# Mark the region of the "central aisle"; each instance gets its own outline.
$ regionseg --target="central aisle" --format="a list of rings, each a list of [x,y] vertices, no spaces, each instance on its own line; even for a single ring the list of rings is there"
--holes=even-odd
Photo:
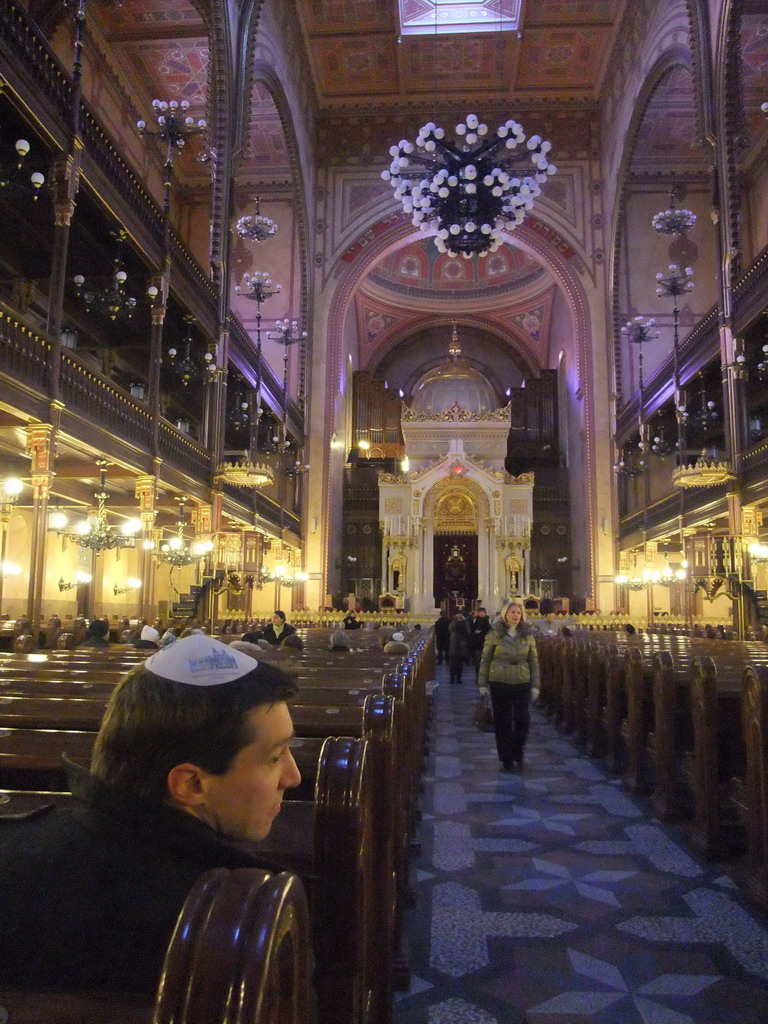
[[[693,859],[681,833],[663,826],[596,763],[591,761],[534,709],[525,775],[500,774],[492,735],[476,732],[471,723],[476,692],[472,668],[465,669],[463,686],[448,686],[446,668],[441,665],[425,782],[420,856],[413,871],[418,903],[407,919],[414,979],[410,993],[397,997],[396,1024],[666,1024],[766,1024],[768,1020],[768,929],[746,908],[722,867]]]

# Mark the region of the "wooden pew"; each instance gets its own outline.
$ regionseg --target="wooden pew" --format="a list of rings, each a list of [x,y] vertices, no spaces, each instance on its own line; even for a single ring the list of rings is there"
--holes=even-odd
[[[310,947],[309,913],[304,888],[294,873],[273,874],[259,869],[220,870],[206,873],[193,888],[185,902],[167,952],[151,1024],[198,1024],[236,1021],[243,1024],[309,1024],[311,1017],[309,951]]]
[[[747,850],[744,859],[735,866],[735,874],[746,896],[764,913],[768,913],[768,666],[747,666],[742,679],[742,720],[746,758],[744,778],[734,780],[731,787],[730,799],[740,819],[746,835]]]
[[[67,993],[6,991],[0,994],[0,1003],[13,1024],[39,1024],[44,1020],[60,1024],[212,1024],[311,1024],[309,968],[310,932],[306,893],[297,875],[256,869],[222,870],[207,872],[192,889],[182,909],[167,954],[154,1007],[144,997],[123,993]]]

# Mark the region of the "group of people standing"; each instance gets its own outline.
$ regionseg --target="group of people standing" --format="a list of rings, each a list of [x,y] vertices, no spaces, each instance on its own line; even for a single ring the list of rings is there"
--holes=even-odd
[[[483,699],[489,700],[492,708],[496,746],[502,771],[522,771],[524,766],[524,750],[530,726],[530,708],[532,693],[539,685],[539,671],[535,632],[526,622],[524,609],[521,603],[511,599],[503,606],[498,617],[491,621],[484,608],[478,608],[468,617],[459,611],[451,618],[443,611],[435,625],[437,663],[447,662],[452,686],[461,684],[464,665],[472,664],[475,668],[477,685]]]

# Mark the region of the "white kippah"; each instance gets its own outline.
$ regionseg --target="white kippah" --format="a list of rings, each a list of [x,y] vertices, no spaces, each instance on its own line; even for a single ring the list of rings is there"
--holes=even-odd
[[[182,638],[148,658],[145,667],[162,678],[195,686],[214,686],[232,681],[253,671],[258,663],[254,658],[228,646],[211,637],[200,634]]]
[[[400,632],[393,633],[391,638],[393,641],[400,642],[404,641],[404,633]]]
[[[157,641],[160,635],[157,629],[146,624],[142,629],[140,636],[140,640],[151,641]]]

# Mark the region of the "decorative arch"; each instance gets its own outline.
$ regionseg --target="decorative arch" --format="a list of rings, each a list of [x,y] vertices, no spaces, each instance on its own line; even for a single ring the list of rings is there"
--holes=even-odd
[[[347,316],[356,290],[371,265],[393,249],[412,239],[425,237],[399,212],[390,218],[390,226],[377,235],[373,229],[368,231],[365,245],[348,247],[347,253],[353,254],[345,266],[331,298],[326,325],[327,351],[324,420],[327,426],[334,423],[335,383],[342,373],[344,356],[342,344]],[[507,241],[519,241],[545,263],[566,299],[573,318],[578,381],[585,398],[585,418],[589,426],[594,418],[590,389],[582,387],[592,367],[591,338],[591,319],[585,292],[579,273],[583,263],[556,230],[533,218],[528,218]],[[597,588],[594,573],[596,553],[595,523],[593,510],[597,505],[594,444],[589,440],[586,453],[591,565],[593,569],[592,588]],[[332,454],[330,445],[324,443],[321,448],[323,489],[322,508],[324,522],[330,522],[332,493],[329,483],[332,473]],[[328,543],[323,545],[323,576],[328,579]],[[587,437],[592,438],[594,432],[588,428]]]
[[[465,491],[469,495],[477,513],[478,521],[486,520],[490,517],[491,509],[489,495],[483,487],[474,480],[468,477],[462,477],[460,480],[452,477],[443,477],[431,486],[424,498],[423,507],[423,517],[435,520],[438,503],[452,491]]]
[[[503,331],[498,323],[486,321],[482,316],[469,314],[453,316],[442,312],[429,315],[417,324],[411,322],[393,331],[379,349],[374,349],[369,365],[374,361],[379,364],[389,354],[417,331],[438,327],[452,327],[455,322],[458,329],[465,327],[473,327],[505,341],[510,337],[515,339],[515,352],[523,356],[521,369],[538,376],[542,368],[538,354],[533,347],[529,338],[524,337],[522,332],[515,330],[513,325],[505,323]],[[446,353],[441,353],[435,360],[436,365]]]
[[[623,393],[620,334],[620,299],[619,290],[621,251],[624,236],[627,208],[627,184],[640,130],[650,103],[662,79],[676,68],[682,68],[694,75],[690,59],[690,51],[684,47],[677,45],[670,48],[655,64],[646,78],[634,107],[632,119],[626,135],[626,144],[619,167],[619,185],[617,189],[613,217],[613,235],[611,243],[611,282],[613,337],[613,358],[614,390],[620,403]]]

